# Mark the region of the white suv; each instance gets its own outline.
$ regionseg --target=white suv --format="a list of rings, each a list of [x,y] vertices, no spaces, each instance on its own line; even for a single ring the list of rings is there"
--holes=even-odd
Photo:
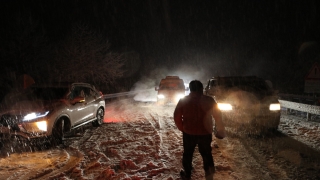
[[[94,86],[87,83],[77,83],[65,84],[59,83],[57,84],[43,84],[45,85],[34,84],[29,87],[20,93],[16,93],[6,98],[4,104],[6,108],[3,109],[0,120],[0,133],[4,133],[16,136],[21,136],[26,138],[51,137],[56,143],[61,143],[65,133],[70,131],[70,130],[91,122],[95,126],[100,126],[103,122],[105,107],[105,101],[102,93],[97,90]]]

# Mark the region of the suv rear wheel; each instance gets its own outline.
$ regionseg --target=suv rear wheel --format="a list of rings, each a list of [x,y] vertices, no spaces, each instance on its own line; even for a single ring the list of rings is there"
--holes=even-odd
[[[96,115],[96,120],[92,122],[92,125],[96,127],[101,126],[99,125],[103,124],[104,114],[104,110],[101,108],[99,108]]]

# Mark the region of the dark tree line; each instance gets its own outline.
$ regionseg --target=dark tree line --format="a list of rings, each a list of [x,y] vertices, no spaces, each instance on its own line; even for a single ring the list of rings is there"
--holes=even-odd
[[[313,63],[319,59],[317,52],[319,37],[319,14],[317,10],[319,3],[315,0],[293,2],[289,1],[267,1],[257,2],[248,0],[242,1],[215,1],[205,0],[200,2],[196,1],[140,0],[136,1],[126,0],[67,1],[57,0],[50,0],[46,1],[36,0],[25,1],[19,0],[2,1],[0,7],[2,25],[0,29],[0,55],[2,79],[15,79],[14,74],[28,73],[38,81],[89,81],[93,83],[106,86],[114,91],[118,87],[123,90],[129,89],[142,76],[149,76],[154,69],[161,68],[175,70],[181,67],[192,75],[205,74],[200,78],[208,78],[215,75],[256,75],[271,80],[278,89],[285,90],[300,91],[303,87],[303,78]],[[299,52],[300,47],[306,42],[316,41],[307,51]]]
[[[117,79],[121,78],[126,71],[124,64],[128,61],[123,53],[110,51],[110,44],[107,39],[104,38],[97,33],[91,30],[88,26],[81,24],[75,24],[68,38],[63,41],[52,45],[47,41],[44,34],[33,34],[32,24],[29,24],[30,30],[24,29],[24,32],[18,32],[18,34],[13,41],[11,41],[10,47],[6,47],[8,50],[3,53],[3,58],[2,75],[8,80],[14,81],[20,74],[27,74],[34,78],[36,82],[87,82],[106,87],[114,84]],[[13,72],[16,77],[9,77]],[[36,28],[37,24],[35,24],[33,28]]]

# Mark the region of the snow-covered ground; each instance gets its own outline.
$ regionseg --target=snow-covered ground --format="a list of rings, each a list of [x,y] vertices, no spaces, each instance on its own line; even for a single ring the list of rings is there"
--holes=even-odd
[[[106,113],[103,126],[96,128],[89,126],[78,130],[65,140],[65,146],[53,147],[47,149],[32,151],[29,146],[24,146],[17,142],[7,142],[1,150],[0,169],[0,179],[57,179],[61,180],[74,179],[116,179],[134,180],[147,179],[158,179],[171,180],[180,179],[179,174],[181,167],[182,148],[181,133],[175,126],[172,118],[174,106],[159,107],[151,103],[134,103],[130,101],[118,101],[107,106]],[[214,179],[234,180],[239,179],[253,180],[258,179],[320,179],[319,149],[320,135],[319,124],[306,122],[302,120],[297,120],[290,116],[283,116],[281,122],[278,134],[265,137],[246,137],[229,132],[228,137],[222,140],[214,139],[212,144],[216,170]],[[198,180],[205,179],[202,167],[202,158],[196,149],[193,162],[194,169],[192,179]]]
[[[320,123],[318,122],[307,121],[306,118],[303,118],[291,115],[287,115],[283,114],[282,117],[280,127],[280,131],[297,140],[304,143],[309,146],[317,150],[318,151],[320,151]]]

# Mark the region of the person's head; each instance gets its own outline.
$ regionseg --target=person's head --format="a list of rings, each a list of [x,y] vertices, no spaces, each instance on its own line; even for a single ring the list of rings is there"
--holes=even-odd
[[[198,80],[192,80],[189,84],[190,91],[193,92],[203,93],[203,84]]]

